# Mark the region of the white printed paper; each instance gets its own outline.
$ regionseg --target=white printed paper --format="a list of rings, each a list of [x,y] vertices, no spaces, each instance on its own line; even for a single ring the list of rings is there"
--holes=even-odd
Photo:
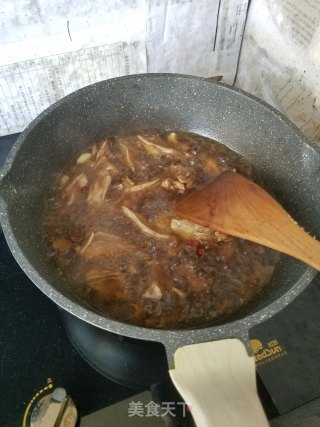
[[[31,2],[24,0],[17,0],[13,2],[3,2],[0,6],[0,89],[0,136],[21,131],[41,112],[50,105],[64,96],[82,87],[108,78],[147,71],[145,37],[145,0],[103,0],[91,2],[87,0],[74,0],[49,2],[42,0]]]
[[[240,0],[148,0],[147,23],[147,38],[148,72],[171,72],[202,76],[204,77],[221,76],[223,81],[230,84],[234,81],[247,11],[248,1]]]
[[[106,79],[131,74],[149,72],[164,72],[190,74],[205,77],[221,76],[222,81],[232,84],[235,77],[248,4],[247,0],[99,0],[58,0],[51,2],[40,0],[33,2],[26,0],[0,2],[0,136],[21,131],[40,113],[50,105],[64,96],[82,87]]]
[[[49,106],[69,93],[95,82],[136,72],[135,68],[137,64],[136,57],[139,56],[138,47],[134,45],[129,47],[126,42],[97,46],[90,48],[85,48],[74,51],[29,60],[6,65],[0,66],[0,135],[19,132],[41,112]]]
[[[283,113],[305,133],[310,138],[317,143],[320,144],[320,9],[320,0],[310,0],[306,1],[294,0],[252,0],[250,7],[240,59],[236,85],[266,101]]]

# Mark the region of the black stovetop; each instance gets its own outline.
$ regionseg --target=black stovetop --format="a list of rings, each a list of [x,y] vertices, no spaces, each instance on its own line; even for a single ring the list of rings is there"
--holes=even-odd
[[[132,396],[140,392],[117,384],[105,378],[88,365],[72,347],[63,328],[58,310],[54,303],[39,291],[24,274],[9,251],[2,233],[0,232],[0,369],[0,427],[19,427],[27,425],[32,409],[39,398],[49,392],[54,387],[64,387],[76,403],[79,413],[83,416]],[[318,275],[305,291],[283,311],[267,321],[252,329],[250,334],[256,352],[259,392],[269,418],[279,419],[279,414],[283,414],[320,397],[320,276]],[[0,167],[16,136],[0,138]]]

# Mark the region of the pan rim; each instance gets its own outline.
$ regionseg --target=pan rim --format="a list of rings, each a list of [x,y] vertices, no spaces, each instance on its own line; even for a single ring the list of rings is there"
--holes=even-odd
[[[161,342],[171,348],[175,348],[192,343],[225,337],[239,337],[245,340],[248,333],[248,329],[274,315],[288,305],[311,281],[318,272],[309,266],[294,285],[278,299],[256,312],[237,320],[219,325],[202,327],[191,329],[164,329],[148,328],[125,323],[106,317],[66,296],[61,293],[39,274],[33,267],[20,249],[10,224],[5,200],[0,196],[0,220],[9,248],[25,273],[40,290],[60,307],[78,318],[102,329],[128,337]],[[242,90],[223,83],[210,80],[201,77],[167,73],[150,73],[148,74],[134,74],[102,81],[80,89],[66,96],[50,106],[34,119],[22,132],[13,146],[0,173],[0,193],[1,191],[1,182],[9,172],[14,162],[16,154],[27,137],[38,124],[52,111],[58,108],[68,100],[79,95],[79,91],[84,93],[94,86],[105,84],[113,84],[120,80],[155,78],[192,79],[220,86],[229,91],[236,92],[252,100],[268,110],[283,121],[289,126],[294,129],[301,142],[316,150],[320,155],[320,147],[311,141],[288,119],[272,106],[252,95]]]

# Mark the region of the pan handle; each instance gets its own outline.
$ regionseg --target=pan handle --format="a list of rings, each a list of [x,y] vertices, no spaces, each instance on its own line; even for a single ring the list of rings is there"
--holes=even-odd
[[[257,393],[255,363],[253,356],[249,356],[243,343],[237,339],[225,339],[217,341],[189,345],[179,348],[174,355],[175,368],[169,371],[173,382],[187,404],[191,406],[190,409],[197,427],[265,427],[269,425]]]

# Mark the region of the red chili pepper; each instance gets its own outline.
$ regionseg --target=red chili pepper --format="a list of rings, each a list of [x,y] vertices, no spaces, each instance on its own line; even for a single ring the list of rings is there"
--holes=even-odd
[[[81,192],[86,194],[87,192],[88,194],[89,188],[88,186],[84,186],[80,188],[80,190]]]
[[[200,247],[198,247],[196,251],[197,255],[199,256],[203,256],[205,253],[205,249]]]

